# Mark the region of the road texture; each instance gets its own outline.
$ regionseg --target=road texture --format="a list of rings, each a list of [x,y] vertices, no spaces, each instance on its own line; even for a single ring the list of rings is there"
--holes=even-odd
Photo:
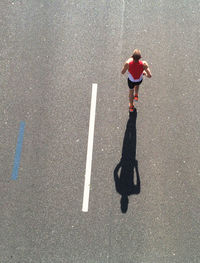
[[[200,263],[199,239],[200,235],[200,193],[199,189],[200,183],[200,141],[199,137],[200,123],[199,117],[200,109],[199,16],[200,2],[192,0],[166,1],[129,0],[67,1],[3,0],[0,4],[0,110],[0,196],[1,202],[0,225],[0,263],[7,263],[181,263]],[[143,81],[136,113],[128,115],[128,90],[126,76],[120,74],[124,61],[131,55],[134,48],[141,48],[143,59],[149,63],[153,77]],[[98,84],[89,209],[85,214],[81,209],[82,205],[86,159],[92,83]],[[11,179],[20,121],[25,122],[24,138],[17,181]]]

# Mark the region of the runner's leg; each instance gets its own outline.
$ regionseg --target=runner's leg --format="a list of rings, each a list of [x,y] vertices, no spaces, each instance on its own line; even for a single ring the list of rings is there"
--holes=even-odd
[[[135,91],[135,95],[138,95],[139,89],[139,85],[137,85],[134,87]]]
[[[130,107],[133,107],[133,100],[134,94],[133,96],[134,92],[134,89],[129,89],[129,99]]]
[[[134,98],[135,102],[136,101],[137,103],[138,99],[139,85],[136,85],[134,88],[135,93]]]

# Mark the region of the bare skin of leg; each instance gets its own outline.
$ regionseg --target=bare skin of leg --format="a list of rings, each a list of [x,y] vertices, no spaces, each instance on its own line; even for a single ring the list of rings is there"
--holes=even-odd
[[[132,89],[129,89],[129,98],[130,106],[133,107],[133,99],[134,95],[133,97],[134,91],[134,89],[130,90]]]
[[[136,93],[138,96],[139,89],[139,85],[138,85],[134,87],[135,91],[135,95]]]

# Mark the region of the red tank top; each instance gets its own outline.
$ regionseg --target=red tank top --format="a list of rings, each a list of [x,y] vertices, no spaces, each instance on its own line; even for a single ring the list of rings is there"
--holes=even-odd
[[[142,74],[144,69],[143,66],[143,62],[139,60],[140,61],[136,62],[134,60],[130,62],[129,63],[129,68],[128,70],[130,74],[131,74],[134,79],[138,79],[140,78]]]

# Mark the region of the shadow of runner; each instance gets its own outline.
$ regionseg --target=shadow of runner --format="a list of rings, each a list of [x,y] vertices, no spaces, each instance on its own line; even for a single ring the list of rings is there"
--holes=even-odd
[[[128,197],[129,195],[138,194],[140,193],[140,180],[138,168],[138,163],[136,159],[135,160],[136,152],[136,127],[137,111],[136,109],[133,113],[129,113],[129,118],[127,124],[123,142],[122,155],[120,162],[117,165],[114,171],[114,178],[115,182],[116,190],[121,196],[121,209],[122,213],[126,213],[128,209],[128,201],[129,203]],[[134,174],[134,170],[135,172],[135,177]]]

